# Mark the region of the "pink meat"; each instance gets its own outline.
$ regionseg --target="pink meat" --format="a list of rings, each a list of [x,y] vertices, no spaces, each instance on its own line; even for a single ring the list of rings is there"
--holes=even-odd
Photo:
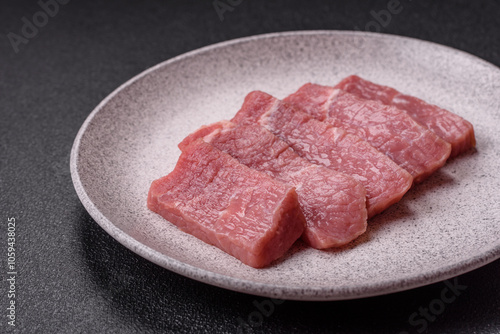
[[[147,204],[149,209],[159,214],[182,230],[193,235],[202,240],[219,248],[237,258],[247,265],[258,268],[263,267],[282,256],[301,235],[305,226],[305,221],[298,202],[295,189],[264,174],[240,164],[237,160],[204,142],[200,139],[185,147],[174,170],[166,176],[154,181],[150,187]]]
[[[475,146],[476,142],[473,127],[471,123],[459,116],[449,111],[412,96],[403,94],[393,88],[376,84],[354,75],[346,78],[339,83],[335,88],[338,88],[365,99],[377,100],[387,105],[391,105],[404,111],[418,122],[452,145],[451,158]]]
[[[311,247],[321,249],[345,245],[366,231],[367,212],[365,203],[366,193],[365,188],[352,177],[312,163],[302,158],[286,143],[258,124],[238,126],[232,122],[222,121],[199,129],[184,139],[179,145],[182,151],[191,143],[199,138],[234,157],[240,162],[249,167],[265,173],[272,177],[296,187],[299,203],[306,219],[306,228],[302,237]]]
[[[431,131],[417,123],[413,118],[393,106],[389,106],[375,100],[367,100],[341,90],[332,87],[313,84],[305,84],[295,93],[283,100],[305,111],[318,120],[326,122],[336,127],[340,127],[349,133],[356,135],[365,140],[380,151],[388,156],[400,166],[408,171],[413,177],[415,182],[419,182],[444,165],[451,152],[451,146]],[[381,96],[386,97],[385,91]]]
[[[291,146],[300,156],[314,163],[323,165],[340,172],[351,175],[366,188],[368,217],[370,217],[382,211],[392,204],[400,200],[412,185],[412,179],[411,175],[365,141],[354,135],[349,134],[345,131],[314,119],[307,114],[265,93],[259,91],[255,91],[248,94],[241,108],[232,121],[239,124],[260,124]]]

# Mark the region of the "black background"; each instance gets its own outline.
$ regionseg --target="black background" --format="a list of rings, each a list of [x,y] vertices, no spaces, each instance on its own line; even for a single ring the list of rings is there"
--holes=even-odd
[[[16,221],[16,331],[26,333],[234,333],[239,331],[253,333],[418,333],[424,330],[423,320],[417,324],[409,322],[409,316],[438,299],[446,286],[443,282],[400,293],[351,301],[319,302],[284,301],[259,319],[255,303],[267,303],[267,299],[220,289],[175,274],[146,261],[120,245],[99,227],[81,205],[72,185],[69,169],[69,157],[72,143],[83,121],[100,101],[126,80],[159,62],[206,45],[235,38],[270,32],[321,29],[355,30],[376,29],[371,11],[385,10],[390,0],[372,1],[308,1],[220,0],[235,5],[220,20],[212,1],[93,1],[73,0],[59,7],[58,12],[15,50],[8,37],[10,32],[22,36],[23,16],[30,22],[41,8],[37,1],[1,0],[0,21],[0,168],[1,172],[0,249],[2,284],[0,288],[0,332],[14,330],[7,323],[7,220],[13,216]],[[402,35],[435,42],[467,51],[500,67],[500,1],[452,1],[442,2],[401,0],[402,11],[379,27],[382,33]],[[426,333],[500,333],[500,265],[498,261],[458,277],[457,282],[467,288],[437,316],[426,321]],[[239,321],[249,321],[254,326],[243,328]]]

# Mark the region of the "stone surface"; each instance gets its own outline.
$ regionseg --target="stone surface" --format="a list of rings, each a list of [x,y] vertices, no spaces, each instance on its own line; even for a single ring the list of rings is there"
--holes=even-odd
[[[418,314],[420,307],[438,306],[446,284],[442,282],[411,290],[372,298],[327,302],[271,301],[267,298],[239,293],[197,282],[156,265],[128,250],[110,236],[89,216],[76,195],[69,172],[69,153],[79,128],[95,106],[118,86],[149,67],[183,53],[221,41],[263,33],[293,30],[331,29],[352,30],[376,26],[372,13],[387,9],[388,1],[339,1],[332,3],[321,1],[243,1],[220,20],[211,2],[180,1],[148,3],[116,0],[103,3],[73,2],[60,6],[59,12],[15,53],[7,37],[8,32],[21,33],[23,16],[30,20],[40,9],[36,1],[18,1],[3,5],[0,14],[0,92],[1,208],[0,241],[6,242],[7,218],[15,217],[17,224],[17,260],[20,268],[17,280],[17,332],[158,333],[233,333],[242,328],[255,333],[374,333],[414,333],[426,326],[428,333],[497,333],[500,329],[500,262],[496,261],[457,278],[458,284],[468,287],[428,321]],[[402,11],[393,15],[381,32],[418,38],[439,43],[469,52],[499,66],[500,58],[498,3],[485,1],[436,3],[401,1]],[[492,143],[485,142],[491,123],[478,129],[478,152],[452,161],[446,174],[438,175],[433,184],[454,186],[454,180],[467,187],[467,174],[459,167],[482,156],[482,152],[495,152]],[[396,73],[388,82],[403,90],[416,88],[416,81],[425,81],[425,74],[444,59],[423,58],[427,70],[406,84]],[[437,196],[440,187],[416,191],[406,202],[425,201],[426,212],[435,212],[436,207],[426,196]],[[461,82],[469,85],[461,101],[472,106],[481,92],[467,76]],[[417,267],[429,256],[442,254],[445,262],[448,249],[426,249],[414,263]],[[497,174],[494,167],[481,174],[470,164],[470,173],[483,179]],[[444,94],[432,102],[449,106],[457,103],[452,96]],[[394,222],[412,211],[410,206],[388,214]],[[199,122],[207,123],[219,116],[195,118],[186,128],[195,129]],[[500,215],[498,211],[476,222],[479,233],[482,223],[489,224]],[[425,98],[434,97],[433,90],[429,86],[413,92]],[[437,224],[434,228],[446,236],[453,233],[449,225]],[[299,63],[286,68],[291,74],[305,70]],[[471,110],[473,124],[485,110]],[[469,204],[455,198],[457,212]],[[417,61],[411,53],[399,55],[411,63]],[[0,298],[0,306],[5,310],[8,300],[4,293]],[[469,210],[479,214],[486,212],[489,208],[480,207]],[[9,329],[3,312],[0,328]],[[490,89],[499,88],[489,73]],[[176,121],[175,114],[167,114],[165,121]],[[375,232],[382,229],[380,221],[373,226]],[[447,91],[437,80],[438,91]],[[0,259],[3,269],[7,261],[3,255]],[[396,231],[398,225],[384,222]],[[164,140],[178,139],[165,134]],[[230,81],[238,89],[247,88]],[[498,124],[498,113],[491,115]],[[383,60],[380,65],[392,70]],[[283,57],[294,57],[285,51]],[[2,291],[8,288],[3,280]]]

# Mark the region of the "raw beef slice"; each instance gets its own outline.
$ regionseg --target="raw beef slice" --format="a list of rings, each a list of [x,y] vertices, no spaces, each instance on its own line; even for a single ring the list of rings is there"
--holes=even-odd
[[[287,97],[284,101],[290,103],[308,113],[315,118],[328,123],[336,127],[340,127],[349,133],[356,135],[365,140],[380,151],[388,156],[400,166],[408,171],[413,177],[415,182],[419,182],[444,165],[451,152],[451,146],[431,131],[418,123],[411,117],[397,108],[386,105],[379,101],[373,100],[367,100],[333,87],[319,85],[310,83],[304,85],[295,93]]]
[[[295,189],[264,174],[240,164],[237,160],[199,139],[185,148],[172,172],[166,176],[154,181],[150,187],[147,204],[149,209],[159,214],[182,230],[195,236],[200,239],[221,249],[248,265],[256,268],[263,267],[282,256],[301,235],[305,226],[305,221],[298,202]]]
[[[302,237],[310,246],[319,249],[341,246],[351,241],[366,231],[367,212],[365,203],[366,193],[365,188],[352,177],[312,163],[302,158],[286,143],[258,124],[239,126],[229,121],[222,121],[208,126],[204,126],[188,136],[178,145],[182,151],[191,143],[199,138],[237,159],[241,163],[249,167],[265,173],[296,188],[300,205],[306,220],[306,228]]]
[[[449,111],[412,96],[403,94],[396,90],[390,87],[377,84],[353,75],[344,79],[338,84],[335,87],[343,90],[362,98],[380,101],[385,104],[394,106],[405,112],[421,124],[427,127],[437,135],[452,145],[451,158],[475,146],[476,142],[473,127],[471,123],[459,116]]]
[[[378,150],[365,141],[354,135],[349,134],[345,131],[314,119],[309,115],[263,92],[255,91],[248,94],[240,110],[231,121],[240,124],[260,124],[291,146],[300,156],[312,162],[352,176],[366,188],[368,217],[375,215],[401,199],[411,186],[413,179],[411,175]]]

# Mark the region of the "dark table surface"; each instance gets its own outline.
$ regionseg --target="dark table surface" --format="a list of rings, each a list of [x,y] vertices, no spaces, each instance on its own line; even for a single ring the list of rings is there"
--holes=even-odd
[[[500,66],[500,1],[451,1],[441,2],[404,0],[358,1],[266,1],[262,0],[176,1],[72,1],[62,0],[22,1],[2,0],[0,14],[0,168],[1,172],[0,251],[2,282],[0,288],[0,332],[51,333],[291,333],[500,333],[500,260],[458,277],[455,282],[464,287],[459,296],[436,315],[424,312],[440,296],[447,283],[442,282],[404,292],[358,300],[327,302],[285,301],[259,317],[257,304],[265,303],[265,298],[233,292],[201,283],[178,275],[149,262],[131,252],[105,233],[84,209],[73,188],[69,168],[69,156],[73,141],[84,120],[101,100],[126,80],[157,63],[191,50],[225,40],[269,32],[321,29],[344,30],[369,30],[418,38],[464,50],[496,65]],[[12,281],[8,281],[8,221],[16,221],[16,264],[15,299],[8,296]],[[374,17],[389,6],[397,6],[402,10],[379,24]],[[15,300],[15,327],[8,324],[10,300]]]

